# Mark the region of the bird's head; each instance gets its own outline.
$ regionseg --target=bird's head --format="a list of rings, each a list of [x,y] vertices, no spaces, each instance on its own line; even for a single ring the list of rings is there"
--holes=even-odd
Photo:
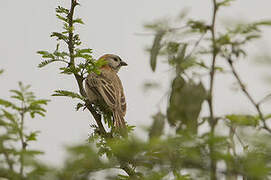
[[[101,59],[105,59],[103,60],[107,61],[107,65],[111,67],[111,68],[117,72],[118,72],[121,67],[123,66],[127,66],[128,64],[126,62],[122,61],[122,60],[119,56],[112,54],[106,54],[101,57],[99,58]]]

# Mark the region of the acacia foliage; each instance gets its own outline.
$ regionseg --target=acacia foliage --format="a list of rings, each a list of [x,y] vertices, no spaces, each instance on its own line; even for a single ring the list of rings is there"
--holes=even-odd
[[[60,72],[67,75],[72,75],[76,78],[74,82],[78,87],[78,92],[73,92],[69,90],[56,90],[52,96],[63,96],[78,100],[76,110],[89,110],[97,123],[91,125],[93,132],[89,138],[89,142],[67,148],[68,156],[62,168],[52,168],[34,160],[33,156],[41,152],[30,150],[26,147],[29,141],[36,140],[37,132],[25,133],[20,118],[24,113],[29,114],[31,118],[38,114],[43,116],[45,111],[44,106],[49,100],[37,100],[33,94],[28,91],[29,86],[20,85],[20,90],[11,90],[14,94],[13,98],[25,105],[21,107],[12,102],[0,99],[1,109],[0,124],[7,133],[0,137],[0,150],[1,157],[0,176],[9,179],[21,179],[84,180],[97,178],[96,173],[101,171],[108,175],[104,179],[130,180],[159,180],[172,179],[177,180],[200,179],[256,179],[270,179],[271,151],[269,120],[271,116],[261,111],[268,96],[258,100],[252,97],[243,82],[235,67],[236,62],[247,57],[247,45],[260,38],[262,34],[262,27],[271,25],[271,21],[261,21],[236,24],[222,30],[216,30],[217,13],[226,6],[230,6],[233,0],[211,1],[213,8],[212,18],[209,23],[199,19],[187,19],[184,13],[178,23],[173,24],[161,22],[148,24],[146,28],[154,33],[153,43],[150,47],[150,67],[155,73],[160,63],[160,59],[164,59],[173,71],[174,76],[169,88],[167,109],[162,109],[152,116],[153,122],[150,128],[146,130],[149,136],[145,141],[130,133],[126,139],[112,129],[112,118],[110,114],[105,114],[103,110],[87,101],[83,86],[83,82],[87,74],[91,72],[99,73],[99,68],[105,63],[101,60],[97,62],[92,56],[92,50],[80,48],[82,43],[76,29],[77,24],[84,24],[82,18],[74,18],[76,8],[79,4],[76,0],[72,0],[70,9],[58,6],[56,10],[57,17],[63,24],[63,32],[53,32],[51,36],[59,42],[53,52],[45,51],[38,51],[43,60],[39,65],[40,69],[54,62],[63,63]],[[214,78],[218,73],[230,72],[239,85],[241,90],[255,108],[256,114],[225,114],[221,116],[217,116],[213,108]],[[14,146],[7,146],[6,142],[21,143],[21,149]],[[209,111],[209,115],[203,117],[201,113],[205,106]],[[225,62],[227,66],[220,66],[216,60]],[[203,83],[203,78],[209,79],[209,84]],[[132,133],[133,127],[128,125],[128,129]],[[159,86],[149,83],[148,87]],[[165,125],[169,125],[169,129],[165,130]],[[198,131],[207,126],[203,131]]]
[[[148,24],[146,28],[155,34],[152,46],[150,48],[150,68],[155,72],[159,63],[159,59],[164,59],[173,70],[174,76],[171,83],[167,109],[160,111],[153,116],[153,125],[148,129],[149,138],[145,141],[130,134],[127,138],[123,138],[115,133],[109,124],[113,121],[110,116],[94,106],[94,110],[101,118],[91,111],[97,123],[93,125],[94,132],[90,137],[90,145],[84,145],[78,148],[72,148],[74,155],[67,160],[69,162],[62,172],[66,179],[85,179],[93,177],[93,172],[101,170],[120,169],[121,173],[108,176],[108,179],[156,179],[219,179],[223,177],[230,179],[236,179],[241,176],[247,179],[264,179],[269,178],[270,170],[270,158],[268,154],[270,147],[269,143],[263,140],[270,137],[270,129],[268,125],[269,115],[261,113],[262,100],[257,101],[251,96],[235,68],[235,62],[247,56],[247,45],[262,36],[262,26],[270,26],[270,21],[260,21],[248,23],[242,23],[233,25],[220,31],[216,30],[217,13],[225,7],[231,5],[232,0],[218,1],[214,0],[210,2],[213,6],[212,18],[209,23],[199,19],[187,19],[183,13],[178,24],[173,24],[161,22]],[[87,107],[87,101],[80,84],[87,73],[92,72],[99,73],[99,68],[102,64],[92,58],[90,49],[86,50],[79,50],[81,42],[78,34],[74,34],[75,30],[73,17],[74,9],[78,5],[77,1],[71,0],[71,9],[66,9],[62,7],[57,7],[57,18],[64,22],[64,31],[51,34],[68,46],[68,52],[62,52],[61,58],[66,61],[67,66],[60,69],[62,73],[75,75],[79,90],[79,94],[64,90],[56,91],[55,96],[67,96],[83,101],[77,105],[77,110],[81,107]],[[257,114],[226,114],[221,117],[217,116],[213,109],[214,78],[217,73],[226,73],[227,68],[231,71],[242,91],[256,109]],[[47,54],[47,51],[38,51],[45,58],[51,58],[48,62],[54,62],[55,57],[54,53]],[[201,116],[203,103],[207,103],[210,112],[209,116]],[[227,63],[228,67],[222,67],[216,63],[216,58]],[[169,134],[164,131],[165,123],[170,125]],[[199,133],[199,128],[210,126],[204,133]],[[209,85],[204,84],[202,80],[205,75],[209,80]],[[223,126],[224,132],[217,132],[218,126]],[[108,123],[109,133],[102,128]],[[47,63],[46,59],[41,63],[40,67]],[[76,55],[79,53],[87,53],[87,55]],[[78,23],[83,24],[80,17]],[[83,155],[76,156],[81,153],[88,153]],[[70,173],[66,172],[68,168]]]
[[[25,126],[25,121],[30,119],[34,119],[38,115],[44,117],[46,112],[45,108],[44,106],[50,101],[46,99],[38,99],[30,89],[30,85],[25,85],[21,82],[19,82],[19,90],[10,90],[11,94],[10,98],[11,100],[0,99],[0,150],[1,160],[0,177],[2,177],[13,180],[30,179],[39,179],[35,178],[42,174],[43,171],[47,170],[46,166],[41,164],[35,157],[43,153],[41,151],[28,148],[29,144],[34,141],[37,141],[37,137],[40,132],[35,130],[33,131],[28,130]]]

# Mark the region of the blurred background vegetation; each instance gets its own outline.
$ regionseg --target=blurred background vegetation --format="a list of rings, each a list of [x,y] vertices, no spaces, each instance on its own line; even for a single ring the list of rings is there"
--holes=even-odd
[[[126,139],[112,129],[112,118],[87,100],[83,85],[86,75],[91,72],[99,73],[99,69],[105,62],[95,60],[92,55],[92,49],[82,48],[80,36],[76,28],[84,23],[81,18],[76,18],[76,13],[79,8],[79,2],[71,0],[70,7],[56,7],[56,16],[63,25],[63,30],[51,33],[51,37],[57,40],[55,51],[51,52],[46,50],[38,51],[42,58],[39,68],[56,63],[63,64],[59,69],[60,73],[74,77],[74,83],[78,88],[78,93],[66,90],[56,90],[53,96],[61,96],[72,98],[76,103],[76,111],[89,111],[93,117],[96,123],[90,125],[93,131],[88,138],[88,142],[83,142],[76,146],[67,146],[68,155],[62,167],[52,167],[40,161],[36,157],[44,152],[31,149],[28,145],[33,141],[38,141],[39,131],[31,131],[25,126],[25,122],[36,116],[46,116],[46,106],[49,100],[37,98],[30,90],[30,86],[19,82],[19,90],[10,90],[10,100],[0,99],[1,110],[0,115],[0,179],[29,180],[68,180],[113,179],[124,180],[128,179],[157,180],[219,179],[234,180],[241,179],[256,180],[271,179],[271,145],[270,141],[271,127],[269,121],[271,117],[271,112],[263,112],[263,107],[270,98],[269,94],[257,99],[253,97],[247,87],[251,85],[243,81],[235,64],[255,54],[249,54],[248,47],[263,35],[263,29],[271,25],[271,20],[262,20],[251,22],[242,22],[222,23],[224,27],[217,30],[217,17],[222,10],[230,7],[233,0],[211,0],[207,2],[213,7],[208,23],[200,19],[190,19],[186,10],[182,11],[178,17],[178,21],[160,20],[145,25],[146,34],[154,36],[153,41],[147,49],[151,70],[155,73],[158,66],[165,62],[171,69],[166,72],[172,77],[166,94],[161,94],[161,99],[167,98],[166,108],[161,108],[152,116],[153,124],[144,131],[148,138],[143,139],[132,132],[136,127],[128,125],[129,135]],[[245,113],[217,115],[214,105],[214,86],[217,75],[232,75],[237,88],[247,100],[247,106],[253,106],[256,113]],[[146,83],[145,88],[151,91],[160,87],[159,81]],[[102,172],[102,177],[97,177],[97,172]],[[263,59],[269,59],[268,54]],[[5,71],[0,70],[0,74]]]

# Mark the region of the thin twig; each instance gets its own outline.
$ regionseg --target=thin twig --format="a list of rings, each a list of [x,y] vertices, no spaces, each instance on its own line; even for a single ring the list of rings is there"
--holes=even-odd
[[[191,51],[185,58],[186,59],[188,59],[192,56],[199,45],[206,33],[203,33],[200,37],[195,43]]]
[[[234,134],[240,143],[244,151],[245,149],[246,151],[247,145],[245,145],[245,144],[241,138],[237,133],[236,131],[236,127],[234,127],[230,125],[230,128],[233,133],[233,136]]]
[[[263,113],[260,108],[260,103],[257,103],[253,98],[246,88],[246,87],[242,81],[233,64],[233,62],[231,58],[232,57],[227,57],[227,61],[231,69],[234,76],[237,81],[243,92],[247,97],[251,103],[252,103],[256,110],[259,116],[259,117],[263,124],[263,129],[264,129],[270,133],[271,133],[271,129],[268,126],[265,120]]]

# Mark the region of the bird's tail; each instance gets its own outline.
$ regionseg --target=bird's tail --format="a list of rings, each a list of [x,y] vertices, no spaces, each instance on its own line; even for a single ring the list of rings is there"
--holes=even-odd
[[[126,128],[126,124],[124,119],[122,115],[117,111],[115,111],[114,113],[113,111],[114,125],[117,129],[122,129]]]

